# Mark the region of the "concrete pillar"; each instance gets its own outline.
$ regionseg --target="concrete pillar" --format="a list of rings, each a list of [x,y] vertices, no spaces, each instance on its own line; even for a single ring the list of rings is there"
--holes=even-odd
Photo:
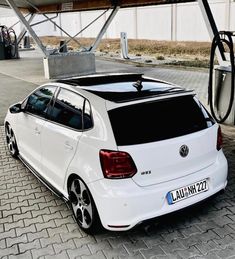
[[[62,14],[60,12],[59,15],[59,25],[62,29],[62,16],[61,18]],[[63,34],[62,31],[60,29],[60,35],[62,38]]]
[[[81,52],[79,53],[66,54],[56,55],[52,55],[48,56],[43,60],[44,64],[44,68],[45,78],[49,79],[53,79],[66,78],[75,76],[93,74],[96,72],[95,61],[95,57],[94,53],[86,52]]]
[[[79,19],[80,27],[80,31],[82,31],[83,27],[82,26],[82,13],[80,10],[79,15]],[[83,37],[83,33],[81,32],[80,37]]]
[[[173,41],[177,41],[177,4],[172,4],[171,7],[171,40]]]
[[[225,28],[226,30],[230,30],[231,26],[230,27],[231,23],[231,0],[226,0],[225,15]]]
[[[136,6],[134,9],[134,27],[135,39],[138,39],[138,10]]]

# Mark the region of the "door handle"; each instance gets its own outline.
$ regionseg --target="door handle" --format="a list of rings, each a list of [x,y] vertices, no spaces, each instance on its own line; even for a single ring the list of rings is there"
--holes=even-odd
[[[68,150],[73,150],[73,146],[70,145],[69,142],[66,141],[65,144],[65,148]]]
[[[38,135],[40,135],[41,132],[40,131],[37,127],[33,130],[35,130],[35,134]]]

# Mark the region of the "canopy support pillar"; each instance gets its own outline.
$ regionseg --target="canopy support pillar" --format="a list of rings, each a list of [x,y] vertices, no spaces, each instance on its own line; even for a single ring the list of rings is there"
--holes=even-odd
[[[19,46],[19,44],[25,35],[27,31],[28,30],[24,27],[20,33],[17,38],[17,43]],[[30,17],[28,21],[27,21],[29,25],[31,22],[32,22],[35,16],[35,14],[30,14]]]
[[[211,41],[213,40],[214,36],[218,34],[218,31],[214,18],[208,2],[208,0],[198,0],[199,7],[200,9],[204,20],[210,37]],[[222,65],[226,59],[224,54],[225,52],[223,45],[219,45],[217,50],[216,51],[216,55],[218,59],[219,64]]]
[[[89,51],[92,52],[94,52],[97,48],[101,41],[103,36],[107,30],[109,26],[113,20],[117,13],[120,8],[120,6],[115,6],[113,10],[105,23],[101,29],[101,30],[97,36],[97,37],[95,41],[91,47]]]

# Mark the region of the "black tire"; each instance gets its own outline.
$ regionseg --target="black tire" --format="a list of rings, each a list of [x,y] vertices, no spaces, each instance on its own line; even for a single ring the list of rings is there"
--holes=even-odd
[[[94,234],[98,232],[102,229],[102,227],[98,212],[95,205],[94,201],[90,192],[84,181],[79,178],[80,177],[75,177],[71,182],[70,186],[69,187],[69,199],[71,208],[75,219],[80,228],[85,232],[89,234]]]
[[[12,128],[11,127],[9,123],[6,123],[5,128],[6,140],[9,151],[12,157],[17,158],[17,157],[19,153],[19,152],[16,140],[15,135]]]

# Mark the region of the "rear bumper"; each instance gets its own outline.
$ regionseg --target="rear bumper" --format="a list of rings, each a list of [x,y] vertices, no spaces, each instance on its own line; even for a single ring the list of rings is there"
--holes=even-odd
[[[228,171],[227,161],[222,151],[218,153],[217,161],[212,165],[207,168],[185,177],[152,186],[142,187],[136,185],[132,179],[113,180],[103,179],[89,184],[88,186],[92,194],[96,204],[100,217],[102,223],[105,228],[110,230],[121,231],[130,229],[142,221],[153,218],[179,210],[204,200],[222,190],[227,186],[227,169]],[[181,201],[172,205],[168,204],[166,196],[168,192],[182,187],[207,178],[208,179],[209,185],[209,190]]]

